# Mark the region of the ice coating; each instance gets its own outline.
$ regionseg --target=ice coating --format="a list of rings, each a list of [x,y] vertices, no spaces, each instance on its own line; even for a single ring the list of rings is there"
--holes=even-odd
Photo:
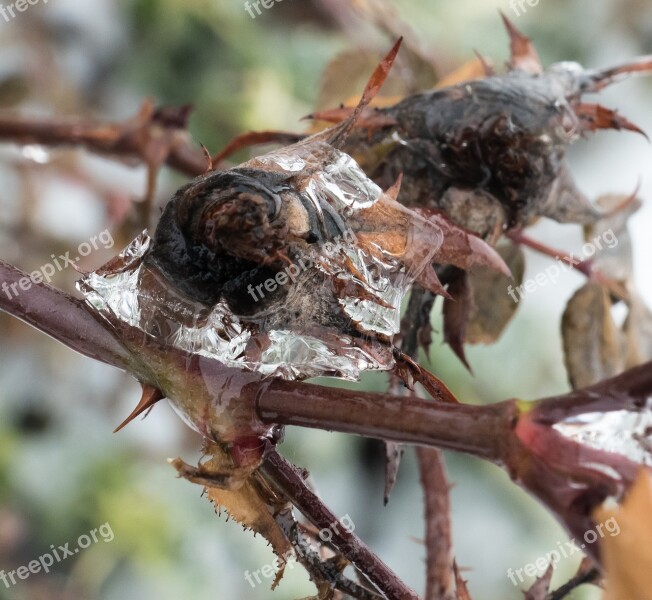
[[[216,359],[227,366],[247,369],[258,373],[292,379],[332,374],[349,379],[357,379],[362,370],[390,368],[357,346],[349,336],[340,335],[336,339],[325,341],[313,336],[296,334],[290,331],[273,331],[268,334],[254,334],[222,301],[210,309],[174,293],[161,275],[141,262],[150,242],[148,234],[144,231],[118,256],[124,260],[124,266],[117,272],[96,271],[87,274],[78,283],[78,287],[95,310],[112,322],[116,319],[176,348],[192,353]],[[257,360],[249,358],[251,348],[259,340],[264,347]]]
[[[440,229],[392,200],[365,175],[352,158],[325,145],[319,147],[331,160],[308,152],[279,151],[251,161],[246,165],[301,174],[298,192],[320,218],[319,222],[324,228],[322,242],[312,245],[309,267],[325,273],[324,285],[332,286],[332,292],[360,335],[350,335],[323,326],[304,331],[288,328],[266,329],[261,324],[264,320],[236,315],[224,300],[208,307],[185,296],[155,267],[143,261],[152,241],[144,231],[119,256],[104,267],[83,277],[78,284],[88,303],[110,322],[122,322],[163,343],[190,353],[212,358],[227,366],[291,380],[320,376],[336,376],[356,381],[364,370],[389,370],[395,365],[388,341],[399,330],[401,302],[418,274],[429,265],[443,239]],[[377,227],[389,213],[395,220],[391,235]],[[338,236],[326,235],[326,219],[337,226]]]
[[[324,142],[296,147],[284,149],[249,161],[248,166],[291,173],[307,170],[309,174],[300,190],[306,200],[322,218],[325,212],[339,224],[340,234],[334,241],[320,246],[320,257],[309,256],[317,268],[344,281],[353,281],[364,289],[366,297],[361,299],[358,295],[341,295],[340,302],[346,313],[363,331],[391,337],[399,332],[401,303],[407,291],[422,270],[429,266],[443,241],[443,234],[438,227],[392,200],[388,200],[384,191],[368,177],[352,157],[331,147]],[[349,222],[365,212],[375,209],[381,212],[381,205],[388,205],[388,212],[401,213],[407,231],[402,247],[390,249],[381,243],[373,243],[374,251],[360,244],[360,233],[353,230]],[[323,166],[323,153],[328,155],[330,160]],[[410,261],[405,259],[411,252]]]
[[[596,412],[581,414],[555,424],[554,428],[566,437],[592,448],[621,455],[637,463],[652,466],[652,412],[649,407],[638,412],[625,410],[609,412]]]

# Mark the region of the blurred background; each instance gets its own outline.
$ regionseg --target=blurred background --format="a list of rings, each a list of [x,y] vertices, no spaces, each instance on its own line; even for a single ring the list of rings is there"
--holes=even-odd
[[[165,458],[180,456],[191,463],[197,460],[200,441],[164,403],[117,435],[110,433],[138,401],[139,387],[127,375],[79,356],[0,313],[0,570],[10,571],[50,550],[109,522],[115,539],[98,543],[54,566],[51,575],[36,574],[10,588],[0,583],[0,599],[236,599],[291,599],[310,595],[314,590],[301,568],[288,569],[277,591],[270,592],[271,579],[253,589],[243,576],[273,562],[273,554],[263,540],[215,513],[197,486],[176,478]],[[392,41],[373,24],[373,12],[362,19],[344,0],[281,0],[252,19],[242,0],[40,0],[12,18],[0,18],[0,111],[37,117],[71,116],[123,121],[135,114],[146,97],[165,105],[195,104],[189,127],[194,140],[217,152],[233,135],[252,129],[304,130],[300,118],[325,101],[344,101],[334,82],[348,78],[336,70],[321,78],[328,64],[343,53],[368,52],[378,60]],[[0,257],[30,272],[110,227],[117,245],[85,256],[80,267],[95,270],[129,241],[147,180],[144,168],[74,150],[54,150],[0,145]],[[640,0],[542,0],[517,16],[506,0],[388,2],[394,26],[433,58],[432,82],[472,58],[476,48],[500,67],[508,57],[508,41],[497,11],[501,8],[535,43],[545,64],[571,59],[596,68],[652,51],[652,4]],[[348,514],[360,536],[417,591],[424,588],[422,499],[413,454],[408,447],[389,506],[383,507],[383,450],[380,443],[344,435],[292,429],[288,430],[282,453],[311,472],[319,494],[338,515]],[[458,455],[446,455],[452,488],[454,551],[475,600],[519,600],[523,594],[509,581],[506,570],[521,568],[568,538],[553,519],[496,467]],[[467,351],[475,375],[470,375],[437,336],[430,357],[432,369],[465,402],[487,403],[510,397],[535,398],[567,390],[558,322],[566,302],[583,279],[567,270],[556,284],[539,288],[520,303],[517,316],[497,344]],[[575,144],[569,158],[580,187],[592,198],[605,193],[631,193],[640,180],[642,199],[652,198],[652,149],[642,136],[607,131]],[[601,99],[652,133],[652,80],[643,78],[612,86]],[[652,279],[647,261],[652,252],[652,209],[647,202],[631,223],[638,286],[649,306],[652,302]],[[537,225],[531,235],[561,249],[578,252],[582,243],[581,228],[548,222]],[[155,201],[162,206],[185,178],[163,168]],[[553,580],[556,587],[574,574],[581,558],[578,553],[559,565]],[[76,272],[69,268],[56,274],[55,285],[72,293]],[[551,261],[528,252],[527,279],[544,269]],[[381,376],[366,377],[358,387],[382,391],[388,382]],[[584,587],[571,598],[588,600],[599,595]],[[439,304],[432,318],[438,327]]]

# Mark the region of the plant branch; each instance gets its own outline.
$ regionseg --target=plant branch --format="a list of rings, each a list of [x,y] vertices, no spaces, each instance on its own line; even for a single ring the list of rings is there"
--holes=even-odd
[[[425,600],[447,600],[451,598],[453,583],[453,565],[451,533],[449,486],[440,450],[432,448],[416,448],[421,483],[424,493],[427,559],[426,585]]]
[[[389,600],[418,599],[417,595],[404,584],[374,553],[370,551],[361,539],[352,532],[342,527],[333,527],[339,523],[337,518],[307,486],[299,470],[287,461],[274,449],[269,449],[260,468],[261,473],[266,477],[271,485],[288,497],[297,508],[313,525],[321,530],[326,529],[332,531],[332,543],[353,565],[364,573]]]
[[[453,583],[455,579],[452,543],[449,485],[447,479],[445,465],[441,452],[434,448],[416,447],[416,453],[424,499],[425,542],[427,554],[426,573],[425,600],[451,600],[453,592]],[[418,333],[430,318],[430,310],[423,311],[424,302],[429,302],[423,289],[415,286],[412,291],[407,309],[400,328],[405,332],[402,339],[401,348],[410,358],[416,360],[418,355]],[[403,388],[404,395],[409,395],[408,390]]]
[[[556,590],[550,593],[546,598],[546,600],[561,600],[566,597],[579,586],[589,583],[594,583],[600,576],[600,571],[596,568],[592,568],[585,572],[579,573],[563,585]]]
[[[618,282],[609,278],[599,271],[595,269],[593,265],[594,261],[590,259],[581,260],[573,255],[555,249],[524,234],[519,230],[511,230],[506,233],[506,236],[515,243],[527,247],[553,259],[563,262],[588,278],[588,279],[606,287],[617,297],[623,300],[628,300],[628,295],[627,290]]]
[[[0,260],[0,309],[10,314],[32,326],[72,349],[90,358],[124,369],[132,362],[128,351],[86,308],[84,302],[60,291],[44,283],[34,284],[27,290],[20,289],[20,281],[29,279],[26,273]],[[23,285],[27,286],[26,280]]]
[[[164,109],[156,111],[150,103],[145,103],[139,114],[134,118],[121,123],[100,123],[88,120],[72,119],[35,119],[4,116],[0,117],[0,140],[20,144],[38,144],[51,147],[68,146],[80,146],[97,153],[141,160],[146,163],[150,162],[147,147],[148,143],[160,137],[162,132],[172,135],[170,147],[164,162],[169,166],[186,175],[194,177],[205,172],[207,167],[207,158],[202,149],[191,146],[183,121],[179,122],[169,118]]]
[[[242,401],[255,402],[259,417],[265,422],[334,430],[401,442],[427,445],[466,452],[499,463],[504,453],[504,440],[509,439],[509,428],[516,409],[512,402],[483,406],[439,404],[417,398],[400,398],[391,395],[337,389],[298,382],[274,380],[265,388],[265,393],[242,397]],[[42,283],[34,283],[29,290],[10,298],[0,291],[0,309],[13,315],[82,354],[131,372],[142,382],[156,384],[146,369],[86,307],[85,303]],[[17,282],[28,275],[0,260],[0,286]],[[225,370],[215,369],[217,375]]]
[[[257,412],[262,422],[331,430],[405,443],[429,446],[464,452],[500,464],[506,450],[505,443],[509,441],[512,422],[517,415],[515,402],[509,401],[483,406],[443,404],[412,397],[406,398],[383,394],[337,389],[308,384],[299,385],[282,381],[275,381],[257,399]]]

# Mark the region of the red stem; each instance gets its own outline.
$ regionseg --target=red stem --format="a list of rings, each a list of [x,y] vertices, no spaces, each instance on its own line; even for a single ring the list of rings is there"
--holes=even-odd
[[[95,122],[79,120],[43,119],[32,119],[12,117],[0,117],[0,140],[22,144],[34,143],[46,146],[82,146],[96,153],[138,158],[148,162],[143,154],[142,139],[143,135],[151,125],[144,124],[129,130],[116,123],[103,124]],[[178,142],[171,149],[166,161],[169,166],[189,176],[198,176],[206,171],[207,159],[202,150],[192,147],[189,143]],[[155,125],[161,129],[164,125]]]
[[[300,471],[288,462],[273,449],[266,456],[260,470],[274,487],[288,497],[291,501],[310,521],[313,525],[321,530],[328,530],[332,532],[332,542],[352,564],[362,571],[390,600],[418,599],[417,594],[405,585],[382,560],[369,550],[362,540],[352,532],[338,525],[339,520],[306,485]]]

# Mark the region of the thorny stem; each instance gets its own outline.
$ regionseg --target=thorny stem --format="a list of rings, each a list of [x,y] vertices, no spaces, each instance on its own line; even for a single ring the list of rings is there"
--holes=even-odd
[[[312,548],[309,541],[302,537],[301,528],[295,519],[291,511],[279,511],[274,517],[276,522],[292,545],[299,561],[311,575],[313,579],[317,577],[326,581],[333,588],[359,600],[380,600],[384,597],[372,591],[373,585],[369,584],[368,588],[360,585],[343,576],[341,563],[343,559],[340,555],[335,555],[334,559],[324,561],[319,553]],[[274,448],[270,451],[276,452]],[[344,561],[344,565],[349,564]]]
[[[149,162],[145,154],[144,142],[155,130],[167,126],[151,122],[134,123],[133,128],[127,123],[103,124],[85,120],[34,119],[11,117],[0,117],[0,140],[22,144],[38,144],[52,147],[77,145],[97,153],[102,154],[141,159],[145,163]],[[195,148],[184,138],[184,133],[179,128],[177,141],[171,148],[165,161],[167,165],[184,174],[193,177],[206,172],[207,162],[205,155],[201,149]]]
[[[28,290],[21,290],[19,282],[28,276],[23,272],[0,259],[0,309],[18,318],[74,350],[86,356],[125,370],[131,362],[129,353],[122,345],[86,308],[84,303],[46,284],[32,284]]]
[[[266,423],[293,425],[352,433],[371,437],[465,452],[508,467],[513,477],[523,480],[528,488],[567,522],[569,528],[585,525],[583,516],[571,514],[528,477],[536,476],[536,468],[530,475],[528,469],[533,466],[545,470],[551,468],[542,463],[523,463],[521,440],[514,430],[523,420],[523,406],[512,400],[485,406],[437,403],[416,398],[337,389],[297,382],[274,380],[264,387],[264,393],[244,392],[239,402],[253,403],[260,418]],[[26,274],[0,260],[0,308],[83,354],[130,372],[142,382],[151,383],[155,378],[148,379],[148,365],[125,349],[117,338],[86,309],[83,303],[43,283],[37,284],[15,296],[6,295],[1,284],[18,282]],[[599,411],[641,409],[652,393],[652,363],[647,363],[581,391],[537,401],[526,413],[523,432],[543,428],[576,414]],[[302,487],[300,475],[274,452],[269,452],[262,466],[269,478],[277,483],[317,527],[332,515],[316,496]],[[355,539],[345,537],[340,551],[348,560],[352,551],[358,566],[365,573],[367,565],[374,570],[379,568],[368,552],[356,546]],[[224,367],[216,362],[213,385],[223,384]],[[633,472],[634,467],[622,459],[622,464]],[[376,579],[398,585],[390,575],[389,579]]]
[[[355,534],[342,527],[333,527],[339,520],[306,485],[304,480],[297,468],[288,462],[273,449],[267,453],[260,469],[262,473],[277,490],[287,496],[312,524],[320,529],[327,529],[333,532],[332,543],[391,600],[418,599],[417,595],[411,590],[374,554],[366,546]]]
[[[585,572],[578,574],[556,590],[550,593],[545,600],[562,600],[578,587],[585,584],[594,582],[600,575],[598,568],[593,568]]]
[[[485,406],[457,405],[437,403],[412,397],[404,398],[383,394],[345,390],[309,385],[298,385],[276,380],[257,400],[257,412],[263,422],[331,430],[398,442],[429,446],[464,452],[500,464],[506,451],[505,441],[509,440],[511,424],[517,414],[515,402],[509,401]]]
[[[465,452],[500,464],[506,450],[504,441],[509,438],[509,429],[517,410],[514,402],[509,401],[488,406],[438,404],[417,398],[400,398],[390,395],[339,389],[297,382],[274,380],[255,398],[257,412],[262,422],[333,430],[400,442],[425,445]],[[24,321],[78,352],[132,373],[140,380],[151,384],[146,371],[105,326],[95,319],[83,302],[45,284],[32,284],[30,289],[10,298],[1,291],[3,282],[11,284],[28,275],[0,259],[0,309]],[[243,397],[243,401],[255,399]]]
[[[450,600],[454,576],[452,547],[449,486],[443,457],[439,449],[417,447],[416,452],[421,484],[424,496],[425,545],[427,553],[426,572],[425,600]],[[425,325],[424,320],[430,320],[430,311],[424,312],[422,308],[425,297],[425,290],[414,285],[402,324],[401,330],[405,331],[401,344],[401,350],[416,361],[418,353],[418,332]],[[408,389],[402,390],[406,396]]]
[[[427,552],[427,560],[425,600],[448,600],[451,596],[453,577],[453,568],[451,532],[449,486],[443,461],[440,450],[432,448],[417,447],[416,451],[419,467],[420,479],[424,493],[426,534],[425,541]]]
[[[82,302],[45,284],[33,284],[30,290],[13,297],[5,296],[0,299],[0,309],[19,318],[82,354],[129,371],[141,379],[141,373],[134,365],[134,360],[127,351],[100,322],[95,319]],[[351,410],[351,404],[347,404],[344,412],[330,411],[340,421],[335,428],[369,435],[390,429],[390,422],[394,421],[393,436],[400,441],[413,441],[413,434],[403,440],[400,430],[401,419],[382,420],[366,432],[366,423],[374,423],[374,414],[380,415],[383,411],[371,405],[378,399],[373,395],[289,382],[274,382],[258,402],[282,416],[284,407],[301,406],[314,395],[313,402],[308,404],[319,410],[312,417],[313,426],[319,426],[321,408],[326,405],[338,406],[341,399],[350,396],[349,402],[358,405],[358,412]],[[320,528],[329,527],[334,521],[334,516],[307,487],[294,467],[281,458],[274,449],[267,453],[261,469],[270,481],[285,493],[314,525]],[[410,590],[354,535],[344,531],[332,539],[334,546],[372,581],[390,599],[416,598],[416,594]],[[0,283],[11,285],[26,276],[19,270],[0,260]],[[479,416],[463,414],[456,417],[474,424],[480,422]],[[409,424],[423,421],[418,413],[405,423],[408,429],[420,430]],[[399,411],[401,415],[410,414],[409,399],[400,399],[406,404]],[[445,418],[445,414],[433,414],[433,424]],[[391,407],[392,396],[383,395],[385,406]],[[479,433],[473,426],[470,430],[473,440]],[[423,439],[430,439],[425,433],[427,428],[421,427]],[[331,417],[328,424],[320,426],[327,428],[335,423]],[[354,423],[360,423],[363,427],[357,432]],[[495,453],[481,453],[496,459]],[[454,407],[470,410],[474,413],[473,407]],[[461,420],[456,428],[465,428]],[[453,444],[454,436],[450,436],[449,443]],[[474,450],[481,452],[478,445]],[[430,403],[430,410],[436,406]],[[311,416],[304,411],[303,416]]]

